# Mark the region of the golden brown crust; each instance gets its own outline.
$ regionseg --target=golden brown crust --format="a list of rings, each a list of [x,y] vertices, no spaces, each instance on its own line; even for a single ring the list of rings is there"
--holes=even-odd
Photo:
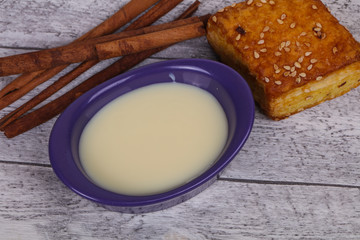
[[[295,0],[291,1],[285,0],[250,0],[246,2],[238,3],[220,10],[209,19],[207,29],[207,36],[209,42],[220,56],[222,61],[232,66],[243,74],[253,76],[249,83],[253,91],[255,99],[265,111],[271,112],[271,103],[296,88],[301,88],[306,85],[319,80],[324,81],[328,75],[342,69],[351,64],[360,61],[360,45],[344,27],[330,13],[324,4],[319,0]],[[354,83],[353,87],[358,86]]]

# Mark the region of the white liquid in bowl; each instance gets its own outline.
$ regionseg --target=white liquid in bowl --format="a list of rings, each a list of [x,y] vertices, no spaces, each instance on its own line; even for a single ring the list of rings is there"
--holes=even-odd
[[[148,195],[164,192],[182,185],[198,176],[206,170],[216,161],[224,146],[227,138],[228,129],[226,116],[219,102],[209,93],[199,88],[189,85],[177,83],[162,83],[152,85],[135,90],[119,97],[108,104],[97,113],[86,126],[81,136],[79,150],[82,165],[89,176],[96,184],[105,189],[118,193],[129,195]]]

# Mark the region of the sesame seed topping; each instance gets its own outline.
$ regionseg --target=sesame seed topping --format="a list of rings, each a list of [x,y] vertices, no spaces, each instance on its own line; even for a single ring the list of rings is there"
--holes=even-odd
[[[264,38],[264,33],[262,32],[261,31],[260,36],[261,39]]]
[[[286,41],[285,45],[286,47],[290,46],[291,42],[290,41]]]
[[[270,81],[268,77],[264,77],[264,81],[267,83]]]
[[[237,6],[236,5],[236,3],[234,3],[230,6],[233,7]]]
[[[317,32],[321,31],[321,28],[319,27],[315,27],[317,28],[312,29]]]
[[[221,12],[224,12],[224,8],[221,9],[217,11],[220,13]]]
[[[258,54],[255,50],[254,53],[254,58],[258,59],[260,57],[259,52]]]
[[[312,96],[307,96],[305,99],[305,100],[309,100],[312,99]]]
[[[280,18],[282,20],[284,20],[286,18],[286,14],[284,13],[283,13]]]
[[[299,77],[297,77],[296,80],[297,83],[300,83],[301,82],[301,78]]]
[[[271,5],[275,5],[275,2],[272,0],[270,0],[269,3]]]
[[[279,24],[283,24],[283,20],[279,19],[277,19],[277,21]]]
[[[294,65],[296,68],[301,68],[301,64],[299,62],[295,62]]]
[[[290,48],[286,47],[283,49],[287,52],[290,52],[292,50]]]
[[[305,52],[305,56],[310,56],[312,53],[313,52]]]
[[[269,26],[265,26],[263,29],[263,32],[265,32],[269,31],[270,27]]]
[[[302,56],[298,58],[298,62],[301,63],[303,62],[304,57]]]
[[[251,5],[253,2],[253,0],[248,0],[247,3],[247,5]]]
[[[283,83],[280,81],[275,81],[276,86],[277,85],[281,85]]]
[[[295,28],[296,24],[295,22],[294,22],[290,24],[290,28],[293,28],[291,29]]]
[[[308,47],[312,46],[311,45],[311,44],[307,42],[303,43]]]
[[[280,52],[285,46],[286,44],[286,42],[281,42],[280,46],[279,47]]]
[[[319,8],[315,5],[312,5],[312,9],[316,10],[317,9]]]
[[[260,48],[260,52],[264,52],[263,53],[267,52],[267,49],[266,48],[262,48],[261,50]]]
[[[282,67],[286,70],[291,70],[291,67],[286,65]]]
[[[326,37],[326,33],[323,32],[321,35],[321,39],[325,39]]]
[[[282,70],[278,69],[276,70],[275,71],[276,75],[277,74],[281,72],[281,71]]]
[[[306,78],[306,73],[303,72],[299,74],[299,76],[304,78],[305,76]]]
[[[236,39],[236,41],[240,40],[241,36],[241,34],[238,34],[235,39]]]
[[[309,93],[311,91],[308,89],[304,89],[305,94],[306,93]]]
[[[262,45],[260,44],[264,44],[264,40],[262,39],[260,40],[259,40],[257,44]]]
[[[216,24],[217,20],[216,16],[213,16],[212,18],[213,22],[215,22]]]
[[[307,70],[311,71],[310,70],[312,69],[313,65],[311,64],[307,67]]]
[[[275,52],[275,56],[281,56],[282,55],[281,52],[277,52],[279,51]]]
[[[256,3],[257,8],[258,7],[261,7],[262,5],[262,3]]]
[[[335,55],[338,51],[337,47],[334,47],[332,50]]]
[[[244,47],[245,51],[247,49],[249,49],[249,47],[250,46],[246,45]]]
[[[267,0],[261,0],[262,3],[267,3]]]
[[[306,32],[302,32],[301,31],[300,36],[306,36],[308,34]]]
[[[292,66],[290,70],[292,72],[296,71],[295,70],[295,66]]]
[[[317,27],[322,28],[322,27],[321,23],[317,22],[316,25]]]
[[[300,43],[298,41],[294,42],[296,43],[296,46],[300,47]]]
[[[324,77],[320,76],[319,76],[315,79],[318,81],[322,79]]]
[[[279,69],[278,65],[276,64],[273,65],[273,66],[275,70]]]
[[[297,72],[298,71],[296,71],[292,72],[289,76],[294,77],[296,76]]]
[[[290,75],[290,72],[288,71],[286,71],[282,74],[286,77]]]
[[[318,60],[313,58],[313,59],[310,60],[310,64],[311,62],[312,64],[317,62]]]

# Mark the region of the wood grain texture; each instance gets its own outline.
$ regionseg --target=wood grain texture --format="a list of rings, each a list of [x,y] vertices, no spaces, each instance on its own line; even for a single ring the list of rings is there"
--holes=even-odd
[[[13,139],[7,139],[0,134],[0,239],[287,239],[360,239],[360,107],[359,103],[360,87],[338,98],[302,112],[280,122],[271,121],[256,109],[253,131],[244,147],[220,176],[220,180],[199,195],[184,203],[169,209],[153,213],[137,215],[123,214],[109,211],[74,194],[59,181],[50,168],[47,149],[49,135],[55,119]],[[62,45],[72,41],[117,11],[127,1],[30,0],[20,1],[0,0],[0,57],[15,54]],[[177,58],[194,58],[217,59],[204,37],[177,44],[155,55],[138,66],[154,62]],[[359,42],[360,39],[360,2],[356,0],[323,0],[331,11]],[[196,15],[211,13],[234,2],[230,0],[203,0]],[[111,63],[116,59],[103,62],[89,71],[51,98],[55,98]],[[0,112],[2,116],[33,96],[59,77],[59,75]],[[162,23],[174,18],[190,4],[190,0],[185,1],[156,23]],[[15,77],[0,77],[1,88]],[[68,71],[76,65],[71,65]]]
[[[312,186],[294,186],[218,181],[209,188],[195,197],[181,204],[171,208],[153,213],[134,215],[108,211],[101,207],[76,195],[60,183],[50,168],[37,166],[18,166],[11,164],[1,164],[0,169],[0,189],[7,189],[6,193],[1,191],[0,214],[0,236],[10,236],[5,239],[26,239],[30,236],[34,239],[198,239],[320,239],[324,238],[335,239],[356,239],[360,234],[360,204],[360,194],[359,189],[353,188],[324,187]]]

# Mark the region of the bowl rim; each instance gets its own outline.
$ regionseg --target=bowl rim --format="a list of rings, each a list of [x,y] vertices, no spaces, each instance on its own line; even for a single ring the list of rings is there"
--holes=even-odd
[[[66,109],[57,119],[52,129],[49,140],[49,156],[51,165],[58,178],[69,188],[76,193],[83,197],[103,205],[126,207],[135,207],[151,205],[168,201],[193,191],[200,186],[214,178],[228,165],[241,149],[247,140],[251,132],[254,120],[254,100],[250,89],[243,77],[233,69],[222,63],[212,60],[191,58],[193,59],[183,59],[169,60],[153,63],[139,67],[117,76],[95,87],[81,96],[69,106]],[[99,187],[87,179],[76,165],[72,156],[70,143],[72,128],[74,124],[72,116],[74,112],[78,111],[81,105],[91,103],[91,99],[110,88],[115,86],[124,85],[129,81],[139,75],[156,70],[165,70],[170,68],[174,68],[179,67],[185,71],[188,69],[192,71],[200,71],[204,74],[208,74],[212,78],[217,77],[213,80],[219,81],[221,75],[226,74],[232,77],[237,86],[234,86],[234,91],[240,91],[239,94],[241,101],[237,101],[245,110],[246,124],[242,127],[242,136],[238,136],[236,147],[224,160],[222,156],[218,161],[220,164],[211,167],[199,176],[187,183],[181,186],[169,191],[157,194],[145,196],[128,196],[112,192]],[[88,194],[95,192],[100,194],[94,195]],[[80,173],[80,176],[73,176]]]

